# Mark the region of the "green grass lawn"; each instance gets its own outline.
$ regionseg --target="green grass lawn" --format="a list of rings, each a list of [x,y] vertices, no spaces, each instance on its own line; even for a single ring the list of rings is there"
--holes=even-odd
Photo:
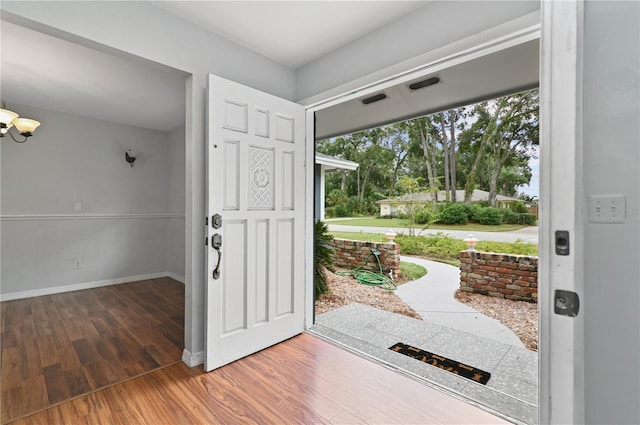
[[[412,263],[401,261],[400,264],[400,268],[402,276],[411,281],[418,279],[426,274],[427,274],[427,269],[422,266]]]
[[[329,220],[329,223],[337,225],[372,227],[407,227],[407,221],[402,219],[366,217],[354,218],[346,220],[333,221]],[[432,224],[428,226],[429,229],[442,230],[453,230],[476,231],[497,232],[518,230],[529,226],[514,224],[488,225],[483,225],[474,223],[470,223],[465,225],[456,225]],[[423,225],[415,225],[415,228],[423,228]]]

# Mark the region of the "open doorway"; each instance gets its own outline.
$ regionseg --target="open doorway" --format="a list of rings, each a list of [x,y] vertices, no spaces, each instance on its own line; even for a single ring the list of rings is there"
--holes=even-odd
[[[4,423],[55,404],[179,361],[184,347],[184,191],[185,136],[184,123],[185,74],[130,56],[88,47],[3,21],[2,96],[7,108],[42,122],[26,143],[18,144],[5,137],[0,145],[2,181],[1,239],[2,243],[1,291],[2,327],[2,388],[0,409]],[[38,61],[25,60],[24,51],[33,51]]]
[[[420,231],[422,226],[416,226],[416,215],[424,215],[443,214],[436,205],[433,211],[425,211],[413,207],[419,204],[436,204],[438,200],[447,202],[465,199],[465,188],[469,189],[466,194],[470,201],[482,201],[475,207],[483,210],[475,212],[467,211],[465,215],[477,215],[474,220],[482,222],[488,220],[494,223],[490,216],[502,222],[505,215],[510,215],[509,221],[515,222],[511,214],[517,214],[519,220],[524,220],[528,223],[532,214],[528,209],[531,205],[531,197],[524,199],[515,199],[518,193],[511,193],[513,197],[496,197],[496,187],[498,180],[502,180],[502,185],[506,187],[506,180],[512,177],[517,177],[518,169],[517,160],[508,164],[513,167],[509,171],[517,176],[499,175],[494,176],[485,171],[497,168],[499,172],[503,167],[504,161],[497,165],[495,163],[496,156],[489,160],[485,159],[484,170],[480,172],[481,176],[490,187],[485,193],[477,189],[480,185],[471,180],[472,176],[477,179],[477,166],[480,162],[474,159],[481,157],[486,146],[480,149],[482,136],[471,136],[473,125],[478,133],[486,133],[487,126],[482,127],[479,123],[483,119],[488,120],[488,110],[494,111],[510,102],[516,103],[533,99],[537,111],[537,90],[531,87],[537,85],[538,61],[537,40],[527,47],[536,47],[528,50],[529,59],[533,58],[534,62],[526,75],[534,78],[537,83],[524,83],[516,89],[509,90],[498,81],[485,81],[482,85],[487,91],[494,91],[493,96],[488,93],[479,94],[477,84],[472,84],[468,91],[475,94],[467,100],[474,101],[480,97],[485,99],[509,93],[517,93],[511,96],[506,96],[497,101],[487,101],[477,105],[474,111],[479,116],[469,113],[465,119],[467,130],[464,136],[465,149],[458,151],[454,144],[454,155],[457,151],[468,163],[460,169],[475,171],[458,177],[458,184],[449,180],[451,174],[445,168],[442,163],[451,164],[448,160],[440,160],[439,164],[428,156],[442,156],[444,144],[440,141],[440,151],[436,152],[429,144],[427,135],[431,131],[438,133],[445,129],[445,140],[449,137],[448,145],[452,135],[448,126],[456,126],[455,114],[463,114],[465,104],[462,97],[465,90],[460,80],[456,80],[455,77],[463,79],[464,71],[453,72],[457,90],[452,90],[452,97],[459,96],[454,100],[445,101],[447,95],[444,81],[448,81],[446,69],[425,74],[389,88],[373,88],[367,94],[334,107],[329,107],[326,116],[339,121],[344,128],[363,130],[362,123],[372,115],[367,116],[366,108],[370,105],[374,105],[371,112],[378,124],[393,122],[391,118],[385,118],[385,111],[394,111],[390,115],[403,115],[404,119],[408,113],[406,105],[419,104],[417,93],[423,89],[430,88],[423,91],[425,97],[429,94],[426,105],[435,98],[441,99],[442,109],[433,106],[432,112],[445,111],[428,119],[428,123],[417,124],[419,119],[388,127],[370,130],[369,139],[388,139],[380,143],[371,143],[379,147],[385,144],[389,147],[394,144],[389,140],[394,140],[397,150],[395,158],[389,158],[389,162],[395,165],[388,170],[390,179],[395,181],[391,186],[396,190],[403,173],[408,186],[404,192],[378,199],[378,205],[367,205],[364,194],[364,179],[357,175],[355,171],[349,171],[352,181],[360,186],[357,190],[357,199],[350,202],[339,197],[346,195],[344,189],[347,173],[341,175],[342,187],[333,193],[325,194],[329,200],[330,215],[353,215],[349,208],[358,213],[373,213],[383,219],[362,218],[331,222],[333,230],[345,231],[347,227],[354,227],[359,239],[365,239],[364,250],[368,247],[380,254],[381,249],[372,243],[385,243],[385,233],[413,233],[411,227]],[[537,419],[537,357],[535,353],[529,354],[522,343],[517,348],[522,350],[513,349],[507,344],[503,346],[490,348],[491,344],[478,335],[471,335],[473,328],[466,329],[460,334],[447,335],[447,331],[441,333],[445,327],[440,323],[435,326],[424,326],[369,307],[350,307],[340,312],[333,313],[316,319],[318,333],[330,339],[337,340],[354,350],[374,357],[411,375],[421,376],[431,382],[463,396],[490,409],[525,423],[535,423]],[[413,341],[411,349],[428,347],[429,351],[434,351],[433,347],[448,347],[446,356],[461,362],[464,354],[474,351],[474,347],[485,347],[488,351],[481,354],[477,362],[494,373],[493,389],[483,394],[483,389],[475,384],[468,384],[465,380],[429,366],[425,367],[414,359],[401,359],[395,357],[396,353],[390,353],[388,349],[402,341],[396,340],[402,338]],[[322,146],[317,146],[317,150],[324,154],[332,154],[360,164],[359,172],[364,175],[384,174],[384,149],[378,149],[377,158],[370,161],[367,155],[346,157],[344,153],[348,152],[349,146],[353,147],[360,141],[367,145],[366,131],[350,137],[332,138],[340,133],[325,130],[328,137]],[[406,135],[410,133],[406,128],[413,125],[424,134],[426,143],[416,143],[419,149],[425,152],[417,152],[423,164],[421,171],[405,172],[412,167],[405,165],[398,166],[399,162],[405,161],[404,155],[408,156],[401,144],[409,142],[410,137]],[[537,149],[528,147],[526,156],[521,157],[523,167],[519,171],[531,172],[529,161],[537,155]],[[491,291],[486,288],[478,288],[483,295],[494,291],[497,296],[513,298],[513,288],[500,293],[498,289]],[[467,248],[461,239],[457,241],[460,247],[452,249],[458,259],[466,262],[466,258],[460,258],[458,252]],[[530,242],[537,242],[537,228],[533,229],[528,236],[522,236]],[[420,190],[420,181],[414,181],[416,188],[411,187],[411,180],[419,176],[424,176],[424,190]],[[537,128],[537,114],[529,116],[526,121]],[[537,129],[530,128],[529,140],[534,139],[537,146]],[[432,236],[441,243],[450,243],[447,237],[439,235]],[[534,335],[529,342],[529,348],[537,348],[537,339]],[[533,286],[537,286],[537,276],[529,271],[527,279],[534,279]],[[537,329],[537,314],[534,306],[531,315],[535,322],[533,326]],[[379,231],[374,231],[367,235],[364,227],[379,227]],[[450,312],[445,311],[435,312],[430,313],[441,318]],[[406,107],[401,114],[397,114],[398,99],[402,99],[400,107]],[[509,214],[502,214],[496,207],[505,207]],[[469,229],[460,229],[464,234],[460,239],[467,238]],[[455,215],[456,204],[451,204],[451,215]],[[458,286],[460,282],[459,271],[454,277]],[[356,331],[350,334],[347,329],[351,324]],[[506,141],[506,148],[515,147],[513,143]],[[424,191],[429,199],[419,199]],[[484,65],[492,62],[487,58],[483,58]],[[322,120],[316,112],[319,128]],[[385,152],[393,156],[393,147]],[[349,118],[360,124],[349,124]],[[524,113],[530,106],[526,106],[521,105]],[[487,194],[488,199],[475,199]],[[487,229],[478,230],[474,227],[473,232],[477,233]],[[371,190],[379,195],[381,191],[378,189]],[[398,129],[405,125],[405,133]],[[512,395],[508,391],[508,386],[512,386]],[[511,374],[515,372],[522,375],[517,377]],[[500,150],[493,146],[494,154]],[[494,258],[495,262],[499,262],[503,259]],[[514,183],[512,190],[520,185]],[[474,72],[479,72],[478,67],[474,67]],[[475,138],[478,143],[474,144],[471,140]],[[411,242],[412,249],[417,245]],[[521,378],[522,382],[514,383]],[[369,156],[377,156],[375,152]],[[492,66],[498,66],[496,61]],[[491,66],[487,65],[486,72]],[[348,109],[349,102],[352,110]],[[528,249],[524,246],[517,248]],[[531,263],[525,265],[530,268]],[[381,274],[387,273],[383,269]],[[372,304],[379,303],[379,299]],[[506,57],[510,56],[501,52]],[[529,296],[529,301],[534,297]],[[351,112],[357,109],[357,113]],[[439,168],[441,172],[435,172]],[[500,366],[502,359],[504,364]],[[503,376],[500,372],[506,372]],[[506,85],[505,80],[501,81]],[[436,91],[431,93],[431,89]]]

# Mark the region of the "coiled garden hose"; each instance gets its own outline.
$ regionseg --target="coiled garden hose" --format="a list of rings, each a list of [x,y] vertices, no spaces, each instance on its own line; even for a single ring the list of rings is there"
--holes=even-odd
[[[375,286],[385,290],[396,290],[397,286],[393,280],[383,272],[379,256],[381,252],[371,249],[371,254],[364,259],[361,266],[352,270],[339,270],[335,273],[341,276],[353,276],[359,283],[370,286]],[[364,266],[368,263],[368,258],[373,254],[377,261],[379,268],[379,273],[373,272],[368,270],[364,270]]]

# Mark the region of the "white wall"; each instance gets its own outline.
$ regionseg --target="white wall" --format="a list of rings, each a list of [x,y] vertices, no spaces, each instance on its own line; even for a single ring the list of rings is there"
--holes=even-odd
[[[585,326],[585,422],[593,424],[640,424],[640,160],[640,4],[636,2],[585,1],[583,131],[584,185],[585,198],[590,195],[617,193],[625,194],[627,198],[627,221],[623,224],[584,224],[585,244],[584,297],[582,301]]]
[[[179,139],[179,132],[172,138],[166,133],[70,115],[48,110],[12,104],[11,108],[22,115],[38,119],[43,124],[26,144],[16,144],[6,136],[0,144],[1,176],[2,253],[0,278],[2,298],[15,296],[19,293],[33,294],[56,291],[58,287],[167,272],[168,267],[167,255],[170,199],[176,205],[184,195],[184,186],[180,187],[180,166],[169,166],[181,157],[179,150],[185,143]],[[126,149],[132,149],[139,154],[133,168],[124,158]],[[73,258],[81,258],[83,263],[80,269],[73,269]],[[82,212],[74,212],[75,202],[81,202]],[[181,274],[176,261],[172,261],[175,274]],[[177,206],[174,213],[181,214]]]
[[[168,176],[168,211],[170,215],[168,226],[167,245],[167,270],[176,277],[181,277],[184,281],[185,267],[185,221],[184,217],[185,213],[185,127],[183,125],[169,134],[168,139],[168,162],[167,166]]]

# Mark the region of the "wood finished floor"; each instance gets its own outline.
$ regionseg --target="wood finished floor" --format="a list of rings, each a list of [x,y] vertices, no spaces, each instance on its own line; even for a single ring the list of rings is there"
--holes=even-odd
[[[163,278],[85,290],[4,302],[0,303],[1,315],[1,336],[0,407],[2,423],[78,396],[180,361],[182,353],[184,336],[184,285],[169,278]]]
[[[416,382],[307,334],[303,334],[209,373],[204,373],[201,368],[189,368],[182,363],[175,364],[148,374],[59,405],[17,421],[12,425],[69,424],[292,424],[375,424],[504,424],[503,420],[455,398]]]

